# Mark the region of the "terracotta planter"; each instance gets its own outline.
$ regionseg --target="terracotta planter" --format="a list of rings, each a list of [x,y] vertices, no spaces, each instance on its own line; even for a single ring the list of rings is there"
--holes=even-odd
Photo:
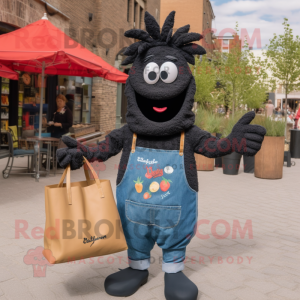
[[[212,158],[208,158],[203,156],[203,155],[195,153],[195,157],[196,163],[197,171],[213,171],[214,169],[214,159]]]
[[[255,159],[255,177],[265,179],[281,179],[283,175],[284,151],[285,137],[265,137],[260,151],[256,154]]]
[[[199,171],[212,171],[214,170],[215,160],[214,158],[208,158],[200,154],[195,153],[196,167],[198,172]],[[214,133],[211,135],[216,136],[216,134]]]

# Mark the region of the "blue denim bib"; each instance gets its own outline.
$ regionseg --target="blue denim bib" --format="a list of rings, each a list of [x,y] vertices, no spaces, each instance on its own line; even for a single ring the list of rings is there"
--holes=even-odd
[[[185,172],[183,149],[184,145],[184,132],[181,136],[180,150],[165,150],[136,147],[136,135],[134,135],[132,148],[125,174],[122,180],[117,187],[117,204],[128,246],[128,255],[131,260],[143,260],[150,257],[150,252],[156,242],[163,250],[164,254],[163,263],[178,262],[184,260],[186,246],[194,235],[194,227],[197,221],[197,192],[190,188],[188,184]]]

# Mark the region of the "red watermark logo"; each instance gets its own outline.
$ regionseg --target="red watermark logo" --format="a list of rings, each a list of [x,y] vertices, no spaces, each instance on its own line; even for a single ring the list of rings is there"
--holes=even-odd
[[[44,233],[48,239],[84,239],[84,237],[92,237],[88,230],[91,229],[91,222],[87,220],[78,220],[77,225],[78,233],[75,229],[75,222],[72,220],[63,220],[55,219],[55,227],[48,227],[45,231],[40,227],[34,227],[31,231],[31,235],[33,239],[43,239]],[[231,235],[232,240],[237,238],[244,239],[248,236],[248,239],[253,239],[253,233],[252,220],[248,219],[243,226],[241,224],[239,220],[233,220],[232,227],[229,222],[223,219],[220,219],[212,222],[210,231],[212,236],[217,239],[226,239]],[[100,227],[104,226],[109,228],[109,232],[105,235],[108,239],[115,233],[117,238],[119,238],[122,230],[120,220],[116,220],[115,227],[109,220],[101,219],[94,226],[95,232],[98,237],[103,236],[100,231]],[[28,227],[28,222],[25,220],[15,220],[15,238],[19,240],[21,235],[26,239],[31,239],[31,238],[27,231]],[[211,238],[209,234],[204,235],[200,231],[200,226],[210,225],[211,221],[206,219],[202,219],[197,221],[194,228],[194,235],[200,239],[207,239]],[[131,238],[144,238],[143,234],[140,234],[138,224],[135,225],[134,233]],[[178,230],[178,226],[175,225],[173,234],[174,238],[180,237]],[[186,238],[191,239],[191,234]],[[169,220],[171,226],[172,220]]]
[[[245,239],[247,232],[248,234],[248,239],[253,239],[253,233],[252,220],[248,219],[247,221],[246,219],[245,225],[242,227],[239,221],[240,220],[233,220],[232,226],[231,227],[230,223],[223,219],[221,219],[214,221],[211,225],[211,230],[210,230],[213,237],[217,239],[224,239],[228,238],[231,233],[231,238],[233,239],[237,239],[239,234],[240,239]],[[200,239],[209,239],[212,237],[208,234],[201,234],[199,228],[203,225],[210,225],[210,221],[206,219],[200,219],[202,220],[198,220],[195,226],[194,231],[195,235]],[[222,230],[225,232],[221,233],[220,234],[220,228],[224,228]]]
[[[51,250],[44,250],[44,248],[40,246],[39,246],[34,249],[32,249],[28,250],[27,254],[24,256],[23,261],[26,265],[32,265],[33,271],[33,277],[46,277],[46,274],[47,266],[53,266],[53,265],[49,263],[47,259],[44,256],[42,251],[47,252],[47,257],[52,257],[52,255]]]
[[[200,255],[198,256],[186,256],[183,261],[184,264],[190,263],[193,264],[200,264],[204,265],[211,264],[251,264],[253,257],[251,256],[241,257],[243,256],[206,256]],[[78,264],[90,265],[97,264],[103,265],[108,264],[108,265],[117,264],[121,265],[124,262],[128,264],[131,262],[130,258],[122,256],[114,256],[110,255],[105,257],[101,256],[97,257],[93,257],[86,259],[82,258],[77,260],[73,257],[69,257],[67,260],[67,264],[75,265]],[[163,256],[156,257],[150,256],[150,264],[158,263],[160,266],[163,262]],[[175,255],[172,260],[175,264],[178,259]]]
[[[82,27],[77,30],[66,28],[64,30],[65,35],[58,32],[54,35],[46,37],[41,36],[35,37],[30,40],[30,34],[29,29],[23,28],[21,33],[15,41],[16,48],[37,49],[42,50],[48,48],[52,49],[61,48],[69,49],[82,48],[87,46],[93,44],[104,49],[111,49],[117,46],[119,50],[124,47],[129,46],[133,43],[133,39],[128,38],[124,36],[125,31],[123,27],[116,31],[111,28],[104,28],[99,31],[97,31],[87,28]],[[241,28],[240,35],[241,46],[244,47],[246,40],[249,47],[253,48],[255,44],[258,49],[262,49],[261,32],[260,28],[255,28],[252,35],[249,34],[247,28]],[[207,49],[215,49],[215,43],[211,42],[211,35],[217,33],[217,29],[213,28],[208,28],[202,32],[203,39],[202,40],[202,45]],[[218,39],[222,40],[228,33],[230,37],[238,37],[236,31],[232,28],[223,28],[218,34]],[[173,31],[175,34],[176,30],[174,27]]]

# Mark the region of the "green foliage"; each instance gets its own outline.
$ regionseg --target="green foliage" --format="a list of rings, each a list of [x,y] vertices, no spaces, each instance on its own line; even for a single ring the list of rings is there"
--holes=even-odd
[[[224,138],[225,137],[226,137],[231,133],[234,126],[245,113],[248,113],[245,111],[238,111],[233,115],[232,115],[228,118],[223,118],[221,126],[222,130],[221,132]]]
[[[220,103],[216,89],[216,79],[217,81],[216,75],[217,71],[214,65],[211,61],[207,59],[206,55],[203,55],[201,61],[197,56],[195,59],[195,66],[190,66],[195,79],[196,85],[196,91],[194,99],[198,104],[201,108],[207,107],[214,108]]]
[[[285,135],[285,121],[276,121],[273,119],[269,117],[258,115],[257,115],[253,121],[252,120],[251,124],[259,125],[265,127],[266,131],[267,131],[266,136],[281,137]]]
[[[288,19],[285,18],[283,23],[284,29],[284,34],[280,35],[274,34],[274,38],[270,39],[270,43],[265,54],[268,59],[268,63],[267,67],[271,69],[272,73],[278,84],[282,84],[284,86],[286,93],[286,100],[289,93],[300,88],[300,80],[299,82],[300,74],[300,39],[298,35],[296,37],[293,35],[293,31],[288,22]],[[287,104],[285,114],[287,123]]]
[[[221,129],[221,125],[223,117],[222,117],[218,114],[203,108],[201,108],[197,111],[195,123],[198,127],[211,133],[219,133]]]
[[[205,130],[205,123],[207,111],[206,109],[200,107],[200,108],[197,109],[197,111],[195,119],[195,125],[204,130]]]
[[[223,96],[226,103],[232,111],[232,116],[234,116],[236,111],[246,106],[249,109],[260,108],[265,101],[266,97],[266,93],[269,89],[268,80],[268,76],[265,70],[266,60],[262,60],[261,58],[255,58],[252,52],[248,49],[247,40],[245,43],[245,48],[241,50],[239,39],[237,34],[231,44],[229,53],[214,52],[214,61],[218,70],[217,75],[217,79],[221,84],[224,91]],[[236,33],[238,34],[238,23],[236,29]]]
[[[211,112],[209,112],[208,115],[206,122],[206,130],[211,133],[219,133],[220,131],[221,121],[221,117],[217,114],[215,114]]]
[[[236,34],[230,45],[230,49],[229,53],[224,53],[217,51],[213,52],[211,59],[207,59],[206,55],[202,56],[202,59],[196,58],[195,66],[190,66],[196,82],[196,90],[195,99],[200,109],[204,108],[214,110],[216,106],[222,104],[228,107],[232,112],[233,117],[235,112],[243,108],[252,109],[257,109],[261,107],[265,101],[267,92],[274,89],[274,83],[268,77],[266,70],[267,59],[255,58],[253,54],[248,48],[247,41],[245,43],[245,49],[241,49],[240,41],[238,35],[238,23],[236,29]]]

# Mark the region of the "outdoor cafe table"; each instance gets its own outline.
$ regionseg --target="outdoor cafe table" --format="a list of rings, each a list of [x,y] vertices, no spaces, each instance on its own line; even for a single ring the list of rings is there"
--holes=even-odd
[[[35,143],[34,147],[35,155],[36,159],[40,154],[40,144],[45,142],[48,146],[47,150],[47,173],[49,173],[50,168],[49,159],[51,155],[51,149],[53,149],[53,162],[54,174],[56,174],[56,150],[58,146],[58,142],[61,140],[59,138],[47,137],[42,137],[40,138],[36,136],[31,136],[33,137],[28,137],[27,136],[26,141],[33,142]],[[35,177],[37,182],[39,181],[40,173],[40,165],[35,160],[34,167],[35,173]]]

